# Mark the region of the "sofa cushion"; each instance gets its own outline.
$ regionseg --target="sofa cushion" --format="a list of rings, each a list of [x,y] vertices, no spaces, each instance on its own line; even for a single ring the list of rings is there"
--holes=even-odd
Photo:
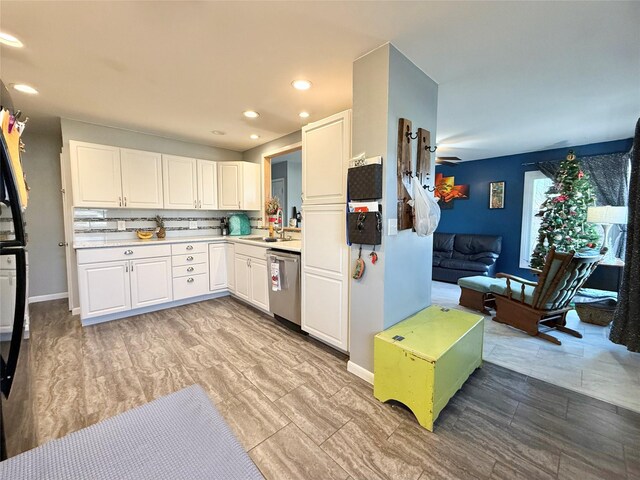
[[[488,265],[484,263],[480,262],[471,261],[462,259],[450,258],[452,259],[441,259],[439,266],[443,268],[447,268],[463,270],[471,271],[476,272],[486,272],[488,269]]]
[[[433,239],[433,245],[434,257],[437,256],[441,258],[451,258],[454,246],[455,234],[452,234],[435,232]]]
[[[463,234],[456,234],[454,241],[454,252],[452,258],[458,258],[475,261],[482,259],[489,259],[495,261],[501,252],[502,237],[498,236]]]

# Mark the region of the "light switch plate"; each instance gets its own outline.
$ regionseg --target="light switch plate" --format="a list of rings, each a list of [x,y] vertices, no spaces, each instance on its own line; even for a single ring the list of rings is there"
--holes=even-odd
[[[117,230],[120,231],[125,231],[126,229],[126,224],[124,220],[121,220],[117,221]]]
[[[198,228],[197,223],[197,221],[189,221],[189,229],[196,229]]]
[[[388,219],[388,235],[397,235],[398,233],[397,222],[397,218],[392,218],[394,219]]]

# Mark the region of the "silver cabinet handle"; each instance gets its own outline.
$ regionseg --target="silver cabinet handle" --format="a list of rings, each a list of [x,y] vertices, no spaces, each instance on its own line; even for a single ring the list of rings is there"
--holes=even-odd
[[[198,208],[200,208],[201,210],[202,206],[201,207],[202,203],[201,200],[198,200]]]
[[[249,259],[249,266],[250,268],[252,264],[252,260],[250,257]]]
[[[6,260],[9,265],[10,263],[11,265],[12,261],[11,257],[7,257],[7,260]]]
[[[126,255],[132,255],[134,252],[131,250],[127,250],[123,253]]]
[[[129,273],[127,272],[129,272],[129,268],[127,263],[125,266],[125,272]]]
[[[193,256],[188,256],[186,259],[187,261],[191,261],[193,260]]]
[[[191,245],[187,245],[186,248],[186,250],[192,250],[193,248],[193,246]]]
[[[248,258],[247,257],[246,264],[248,268],[250,266],[250,262]]]
[[[66,242],[60,242],[59,241],[58,246],[63,247],[69,246],[68,245],[68,243]]]
[[[119,199],[119,205],[121,208],[122,204],[122,197],[118,197]]]
[[[134,265],[132,262],[130,266],[131,266],[131,270],[133,273],[134,269]]]
[[[194,267],[189,267],[188,266],[187,271],[190,272],[194,271]]]
[[[187,280],[188,283],[193,283],[194,281],[195,280],[191,277],[190,276]]]
[[[194,208],[197,208],[197,202],[198,201],[194,200]]]
[[[239,201],[238,203],[238,207],[240,210],[241,206],[241,204]]]

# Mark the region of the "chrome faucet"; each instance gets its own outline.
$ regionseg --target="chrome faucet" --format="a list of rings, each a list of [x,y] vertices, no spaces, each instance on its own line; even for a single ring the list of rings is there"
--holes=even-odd
[[[276,213],[276,225],[274,228],[275,232],[279,234],[281,239],[285,239],[285,233],[283,217],[283,212],[281,208],[279,208]],[[278,231],[277,225],[279,224],[280,228]]]

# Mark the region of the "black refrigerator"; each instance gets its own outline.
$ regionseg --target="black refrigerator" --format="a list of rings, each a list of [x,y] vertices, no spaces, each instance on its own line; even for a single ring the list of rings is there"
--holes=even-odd
[[[28,359],[29,342],[25,333],[25,320],[27,289],[27,262],[26,253],[27,241],[25,229],[24,214],[28,201],[28,194],[20,157],[21,145],[20,136],[25,126],[20,120],[20,114],[14,110],[12,102],[4,84],[0,80],[0,126],[2,130],[0,137],[0,274],[0,367],[0,454],[3,459],[32,447],[31,430],[25,423],[30,421],[32,406],[29,398]]]

